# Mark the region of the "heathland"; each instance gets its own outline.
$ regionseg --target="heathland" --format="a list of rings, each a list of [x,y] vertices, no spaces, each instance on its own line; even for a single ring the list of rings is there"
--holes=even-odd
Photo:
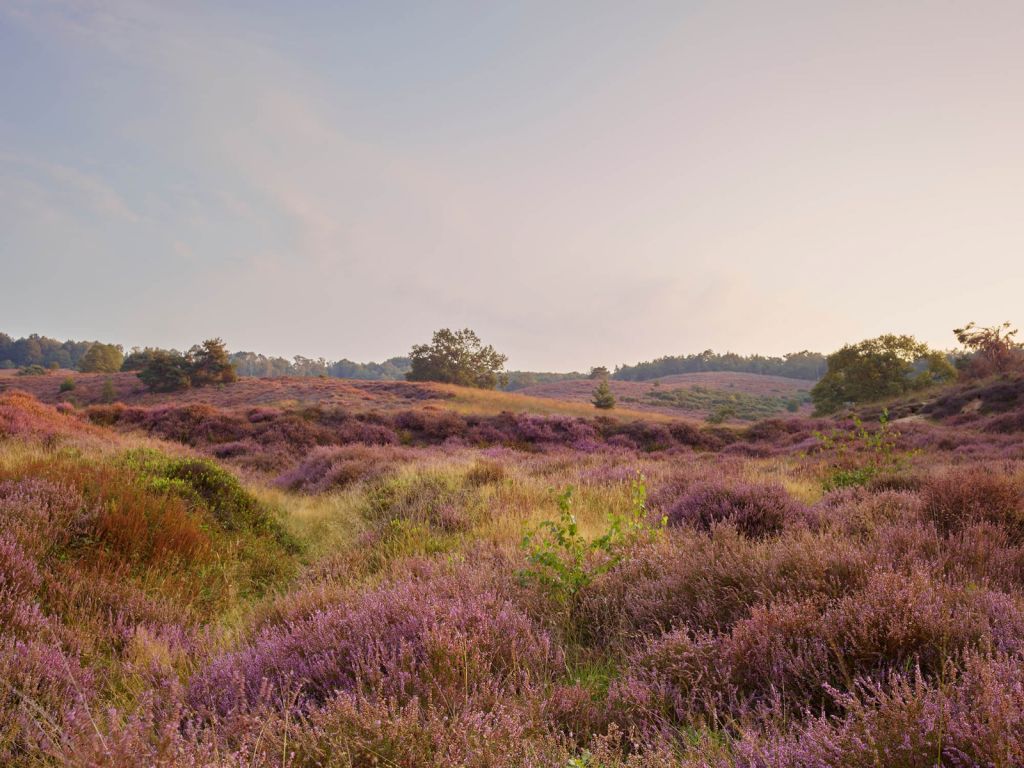
[[[710,380],[615,381],[617,408],[599,413],[585,400],[594,381],[520,395],[432,383],[296,378],[254,379],[163,394],[144,390],[134,373],[65,373],[0,377],[0,764],[22,766],[549,766],[553,767],[1024,765],[1024,376],[983,376],[813,418],[804,403],[809,382],[770,376],[740,387],[742,373]],[[736,411],[723,424],[704,420],[723,396]]]

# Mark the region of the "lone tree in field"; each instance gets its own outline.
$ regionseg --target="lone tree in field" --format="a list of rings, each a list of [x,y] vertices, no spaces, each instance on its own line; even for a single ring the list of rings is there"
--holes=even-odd
[[[1024,346],[1014,340],[1018,330],[1013,328],[1009,322],[993,327],[978,327],[972,322],[965,326],[954,330],[957,340],[968,352],[957,361],[957,365],[971,378],[980,378],[991,375],[1004,374],[1024,366]]]
[[[173,392],[191,388],[190,363],[186,356],[176,351],[158,350],[152,350],[145,365],[138,372],[138,376],[149,390],[157,392]]]
[[[956,371],[943,353],[932,350],[911,336],[889,334],[844,347],[827,357],[827,373],[810,391],[818,415],[833,413],[848,403],[862,403],[907,393],[956,378]]]
[[[80,360],[78,366],[79,370],[83,372],[92,372],[113,373],[120,370],[124,359],[123,351],[120,346],[109,344],[93,343]]]
[[[213,384],[223,384],[235,382],[238,376],[222,340],[216,337],[193,347],[185,355],[173,350],[145,349],[142,366],[137,375],[151,391],[170,392]]]
[[[507,357],[499,353],[490,345],[484,346],[478,336],[470,329],[457,330],[443,329],[434,332],[431,344],[415,345],[410,353],[411,369],[406,375],[408,381],[433,381],[487,389],[492,389],[508,381],[503,371]]]
[[[593,390],[592,404],[599,409],[609,410],[615,408],[616,400],[609,386],[607,379],[602,379],[598,386]]]
[[[189,353],[189,357],[191,362],[190,375],[192,386],[199,387],[210,384],[234,383],[238,378],[235,368],[231,363],[224,342],[219,338],[205,340],[201,345],[193,346]]]

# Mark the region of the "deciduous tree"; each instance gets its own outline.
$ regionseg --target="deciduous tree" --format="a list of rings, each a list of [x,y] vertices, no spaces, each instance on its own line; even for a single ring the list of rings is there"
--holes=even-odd
[[[123,350],[121,346],[117,345],[98,343],[94,343],[79,361],[79,370],[83,372],[95,372],[112,373],[120,370],[124,360]]]
[[[956,371],[943,353],[932,350],[911,336],[889,334],[846,346],[828,356],[826,374],[810,391],[818,414],[833,413],[848,403],[868,402],[920,389],[955,378]]]
[[[499,353],[490,345],[484,346],[478,336],[470,329],[457,330],[443,329],[434,332],[431,344],[415,345],[410,353],[411,369],[406,375],[408,381],[434,381],[487,389],[492,389],[505,381],[503,370],[507,357]]]

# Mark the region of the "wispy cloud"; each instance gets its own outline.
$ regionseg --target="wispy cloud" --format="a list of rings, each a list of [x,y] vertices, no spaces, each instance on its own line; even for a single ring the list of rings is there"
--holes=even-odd
[[[0,167],[6,170],[4,177],[9,185],[16,186],[27,182],[26,173],[47,178],[58,189],[70,194],[75,204],[103,217],[117,219],[127,222],[138,222],[142,218],[128,203],[124,197],[99,175],[82,169],[25,155],[19,155],[7,152],[0,152]]]

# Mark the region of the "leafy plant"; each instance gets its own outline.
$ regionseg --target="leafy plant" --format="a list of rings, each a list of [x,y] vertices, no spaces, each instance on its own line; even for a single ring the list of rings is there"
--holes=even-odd
[[[880,474],[895,472],[904,467],[908,457],[897,450],[900,432],[892,427],[887,409],[883,409],[879,419],[879,427],[873,431],[868,430],[858,415],[853,417],[853,426],[847,430],[837,428],[827,433],[815,431],[814,435],[822,450],[832,454],[832,471],[823,483],[826,490],[864,485]]]
[[[580,532],[578,522],[572,510],[574,488],[568,485],[556,498],[560,516],[554,520],[545,520],[525,535],[522,545],[527,552],[528,568],[521,572],[522,578],[540,583],[559,601],[570,603],[599,575],[608,571],[621,561],[628,548],[644,537],[657,534],[665,527],[667,521],[663,517],[656,527],[648,523],[647,492],[643,476],[638,474],[630,485],[630,509],[626,514],[614,513],[609,516],[607,529],[600,535],[589,540]]]

